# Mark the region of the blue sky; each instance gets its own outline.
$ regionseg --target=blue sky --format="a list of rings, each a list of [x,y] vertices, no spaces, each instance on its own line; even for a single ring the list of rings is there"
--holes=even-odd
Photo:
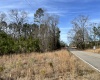
[[[29,16],[32,20],[33,19],[33,15],[36,10],[41,7],[42,8],[46,9],[47,11],[48,12],[52,14],[56,14],[59,15],[59,25],[58,25],[61,31],[61,40],[63,40],[63,41],[68,43],[67,36],[68,31],[72,28],[71,21],[76,17],[79,15],[86,15],[86,16],[88,15],[91,22],[100,22],[100,0],[0,0],[0,11],[6,12],[12,9],[24,10],[29,12]]]

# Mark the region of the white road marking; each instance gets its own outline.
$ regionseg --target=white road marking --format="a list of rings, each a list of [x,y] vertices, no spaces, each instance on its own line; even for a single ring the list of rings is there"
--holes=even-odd
[[[71,52],[73,54],[81,60],[92,67],[93,68],[99,72],[100,72],[99,68],[98,70],[97,68],[86,61],[75,54]]]

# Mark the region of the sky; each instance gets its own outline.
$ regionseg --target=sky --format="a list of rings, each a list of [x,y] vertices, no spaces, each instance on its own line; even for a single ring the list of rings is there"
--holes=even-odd
[[[68,38],[67,38],[69,30],[73,27],[72,26],[71,22],[72,20],[80,15],[90,16],[89,17],[90,22],[94,22],[99,23],[100,21],[100,0],[0,0],[0,11],[7,12],[12,9],[24,10],[28,12],[29,14],[29,16],[32,23],[33,21],[33,16],[35,12],[38,8],[42,8],[46,9],[47,12],[51,14],[57,14],[59,17],[59,22],[58,26],[60,29],[61,30],[60,39],[61,40],[67,43],[69,43]]]

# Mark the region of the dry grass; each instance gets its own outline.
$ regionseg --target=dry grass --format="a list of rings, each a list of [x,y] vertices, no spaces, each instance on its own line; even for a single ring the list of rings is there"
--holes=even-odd
[[[0,58],[0,80],[82,80],[80,79],[85,80],[99,80],[100,78],[100,74],[88,66],[71,54],[69,54],[69,52],[65,50],[59,50],[59,51],[43,53],[43,54],[36,53],[26,54],[22,54],[7,56],[6,55],[1,57]]]
[[[96,53],[100,54],[100,48],[96,48],[98,49],[93,50],[95,49],[88,49],[84,51]]]

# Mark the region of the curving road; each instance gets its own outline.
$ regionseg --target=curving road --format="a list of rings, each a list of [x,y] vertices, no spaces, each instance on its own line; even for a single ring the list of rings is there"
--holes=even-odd
[[[82,60],[86,63],[88,64],[95,69],[100,72],[100,54],[93,53],[82,51],[78,51],[74,49],[70,49],[70,52],[74,54],[76,56]]]

